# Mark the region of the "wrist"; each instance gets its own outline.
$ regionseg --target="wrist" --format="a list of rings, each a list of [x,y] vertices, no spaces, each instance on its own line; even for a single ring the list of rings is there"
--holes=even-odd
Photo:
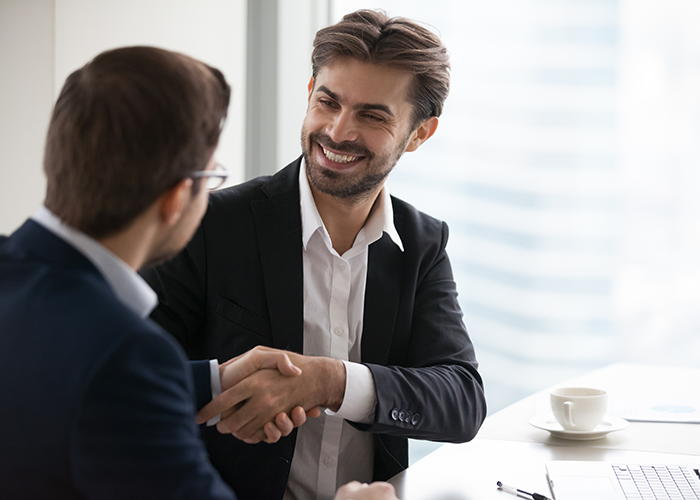
[[[318,406],[322,406],[336,412],[340,409],[344,399],[346,383],[346,371],[344,363],[340,360],[328,357],[316,357],[315,360],[318,370],[314,377],[319,385],[319,401]]]

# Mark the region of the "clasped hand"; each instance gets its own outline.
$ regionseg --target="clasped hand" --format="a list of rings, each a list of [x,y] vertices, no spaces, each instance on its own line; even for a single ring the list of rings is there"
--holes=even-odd
[[[294,353],[259,346],[220,365],[222,393],[201,409],[197,415],[198,424],[205,422],[217,414],[221,414],[221,419],[217,426],[218,432],[231,434],[247,443],[253,444],[262,441],[269,443],[275,442],[305,422],[307,417],[317,417],[320,413],[319,405],[336,411],[342,402],[345,384],[345,368],[341,361],[331,358],[304,356]]]

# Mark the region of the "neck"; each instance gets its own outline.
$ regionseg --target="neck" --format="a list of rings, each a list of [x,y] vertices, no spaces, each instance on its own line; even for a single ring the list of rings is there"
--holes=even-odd
[[[382,183],[373,193],[361,198],[348,200],[344,199],[339,199],[319,191],[310,186],[317,209],[330,236],[333,247],[340,256],[351,248],[359,232],[365,224],[383,185]]]
[[[101,244],[119,258],[125,262],[128,266],[137,271],[148,261],[155,236],[155,227],[147,222],[145,218],[142,216],[138,218],[125,229],[114,235],[98,240]]]

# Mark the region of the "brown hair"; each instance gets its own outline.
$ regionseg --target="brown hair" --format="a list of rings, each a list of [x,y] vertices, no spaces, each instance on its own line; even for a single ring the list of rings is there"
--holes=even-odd
[[[44,164],[47,181],[46,206],[66,223],[95,238],[102,238],[120,231],[155,202],[160,195],[197,170],[203,170],[217,146],[230,98],[230,89],[221,72],[185,55],[151,47],[127,47],[104,52],[68,77],[54,108],[47,135]]]
[[[427,29],[410,20],[398,17],[390,18],[382,11],[366,10],[359,10],[345,16],[336,24],[319,30],[314,40],[314,49],[312,55],[312,68],[314,79],[322,68],[338,57],[346,56],[370,64],[391,66],[414,74],[414,83],[410,99],[413,103],[413,127],[433,116],[440,117],[449,89],[449,56],[439,37]]]

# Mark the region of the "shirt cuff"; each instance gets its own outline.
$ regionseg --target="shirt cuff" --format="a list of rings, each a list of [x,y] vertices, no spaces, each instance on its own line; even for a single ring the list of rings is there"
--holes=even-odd
[[[216,398],[222,392],[218,361],[215,358],[210,361],[210,377],[211,383],[212,399]],[[217,424],[221,420],[221,415],[217,414],[206,422],[206,426],[212,426]]]
[[[344,398],[340,408],[336,413],[326,408],[326,414],[340,417],[353,422],[368,424],[374,421],[376,402],[375,384],[370,369],[364,365],[343,360],[346,372],[346,381]]]

